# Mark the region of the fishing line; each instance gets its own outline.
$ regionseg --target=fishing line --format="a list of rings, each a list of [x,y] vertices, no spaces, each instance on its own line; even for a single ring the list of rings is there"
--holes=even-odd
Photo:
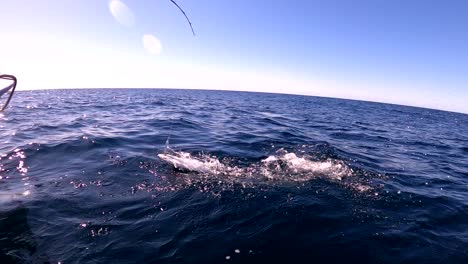
[[[164,150],[164,154],[167,154],[169,150],[173,152],[171,148],[170,150],[169,144],[170,138],[172,134],[173,124],[171,124],[171,127],[170,125],[168,136],[165,143]]]

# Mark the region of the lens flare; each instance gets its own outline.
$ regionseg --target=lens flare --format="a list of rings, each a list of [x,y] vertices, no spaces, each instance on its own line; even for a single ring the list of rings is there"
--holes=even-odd
[[[135,19],[133,13],[130,8],[129,8],[122,2],[118,0],[111,0],[109,3],[109,9],[114,18],[121,24],[125,26],[130,27],[134,25],[135,23]]]
[[[144,48],[151,54],[154,55],[158,55],[160,54],[162,50],[162,46],[160,41],[154,36],[150,34],[145,34],[142,39]]]

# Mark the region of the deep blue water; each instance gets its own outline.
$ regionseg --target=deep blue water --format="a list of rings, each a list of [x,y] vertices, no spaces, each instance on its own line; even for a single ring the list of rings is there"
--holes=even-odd
[[[48,263],[302,263],[468,263],[468,115],[410,107],[344,100],[286,95],[234,92],[179,90],[106,89],[17,92],[8,110],[0,116],[0,263],[19,262]],[[180,164],[163,157],[180,158]]]

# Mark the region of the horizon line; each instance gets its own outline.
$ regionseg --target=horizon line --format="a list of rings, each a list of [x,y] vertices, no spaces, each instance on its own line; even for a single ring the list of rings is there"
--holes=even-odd
[[[241,90],[218,89],[214,89],[188,88],[181,88],[143,87],[126,87],[128,88],[120,87],[113,87],[77,88],[73,88],[70,87],[66,88],[23,88],[16,91],[17,92],[39,91],[58,90],[89,90],[120,89],[124,90],[125,89],[137,89],[144,90],[142,89],[155,90],[184,90],[207,91],[236,92],[257,93],[265,94],[288,95],[298,96],[313,97],[328,99],[333,99],[354,101],[361,102],[392,105],[399,106],[417,108],[429,110],[446,112],[458,114],[468,115],[468,112],[462,112],[459,110],[452,110],[437,108],[432,108],[427,106],[415,105],[409,105],[398,103],[373,100],[369,100],[356,98],[332,97],[330,96],[316,95],[296,93],[278,92],[259,91]]]

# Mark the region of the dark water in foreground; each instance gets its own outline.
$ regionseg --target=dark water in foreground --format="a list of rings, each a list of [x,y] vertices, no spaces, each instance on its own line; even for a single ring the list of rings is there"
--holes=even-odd
[[[52,91],[17,92],[9,110],[0,116],[0,263],[18,262],[51,263],[280,263],[468,263],[468,115],[408,107],[343,100],[284,95],[230,92],[171,90],[67,90]],[[170,150],[165,150],[165,142],[170,134]]]

